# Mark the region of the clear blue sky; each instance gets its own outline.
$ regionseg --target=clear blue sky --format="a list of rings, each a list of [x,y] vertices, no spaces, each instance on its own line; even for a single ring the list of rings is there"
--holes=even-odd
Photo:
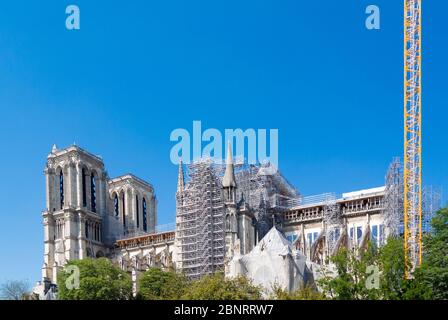
[[[43,168],[53,142],[63,148],[75,142],[84,148],[103,157],[111,177],[131,172],[151,182],[155,187],[159,202],[159,223],[174,222],[177,168],[169,161],[170,133],[175,128],[191,129],[193,120],[201,120],[205,128],[279,128],[279,162],[281,171],[305,195],[334,191],[341,192],[383,185],[385,170],[392,157],[402,154],[403,1],[377,0],[338,1],[256,0],[122,1],[1,1],[0,3],[0,145],[1,155],[0,210],[0,280],[21,279],[38,280],[43,259],[41,212],[45,205]],[[447,134],[448,101],[445,96],[448,70],[446,16],[448,5],[447,1],[424,1],[424,182],[448,189]],[[381,31],[368,31],[364,25],[366,6],[373,3],[381,7]],[[65,6],[74,3],[80,6],[81,13],[81,31],[65,30]]]

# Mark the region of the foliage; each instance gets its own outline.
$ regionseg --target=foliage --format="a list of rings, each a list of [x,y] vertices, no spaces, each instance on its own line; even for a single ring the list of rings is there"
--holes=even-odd
[[[439,299],[448,299],[448,208],[443,208],[437,212],[431,222],[433,232],[424,238],[424,253],[422,265],[415,273],[415,280],[421,283],[418,291],[414,286],[412,298],[415,298],[415,291],[419,292],[423,294],[422,298]]]
[[[150,268],[143,274],[139,280],[139,297],[148,300],[156,300],[160,299],[167,300],[175,300],[180,299],[185,292],[188,285],[188,281],[184,275],[179,274],[172,270],[168,271],[163,271],[159,268]]]
[[[132,298],[132,283],[129,275],[114,265],[106,258],[92,259],[87,259],[72,261],[68,262],[63,269],[58,274],[58,298],[62,300],[120,300]],[[73,266],[79,268],[79,288],[73,286],[74,283],[72,278],[74,274],[72,271]]]
[[[321,300],[325,299],[324,295],[318,292],[315,288],[308,286],[301,288],[291,293],[289,293],[278,285],[274,285],[270,299],[275,300]]]
[[[22,280],[10,280],[5,282],[0,285],[0,300],[22,300],[26,299],[30,294],[30,285],[28,281]]]
[[[182,298],[189,300],[256,300],[262,298],[262,291],[261,287],[253,285],[251,281],[246,278],[241,276],[236,278],[226,279],[222,273],[217,273],[205,276],[195,281],[193,281],[186,291]]]
[[[351,250],[344,248],[339,251],[336,255],[330,259],[336,269],[336,277],[327,272],[322,278],[318,280],[318,285],[322,288],[323,294],[327,297],[334,299],[347,300],[354,300],[377,299],[379,295],[379,289],[373,285],[369,286],[374,276],[373,271],[367,268],[371,266],[377,269],[378,265],[378,251],[376,247],[369,242],[367,248],[363,253],[356,249]]]
[[[422,265],[415,270],[412,279],[405,279],[405,273],[406,267],[404,253],[404,244],[402,238],[389,238],[386,244],[377,250],[370,244],[366,253],[360,256],[356,252],[343,249],[330,260],[336,266],[336,277],[327,271],[319,282],[326,296],[335,299],[384,299],[388,300],[423,299],[448,299],[448,207],[438,211],[432,221],[433,232],[424,237],[424,253]],[[365,272],[368,265],[378,266],[379,275],[379,289],[368,289],[366,285],[369,275]]]

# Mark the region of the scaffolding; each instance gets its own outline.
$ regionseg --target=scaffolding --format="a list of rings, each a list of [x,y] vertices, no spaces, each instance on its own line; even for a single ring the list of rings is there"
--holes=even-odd
[[[278,170],[274,170],[270,163],[266,163],[258,165],[251,165],[240,163],[235,168],[235,177],[237,185],[237,203],[241,202],[243,199],[254,214],[256,218],[256,225],[258,240],[261,240],[274,224],[282,224],[283,220],[283,212],[300,203],[300,194],[286,179]]]
[[[331,193],[326,193],[325,197],[323,209],[323,215],[324,229],[326,245],[326,256],[332,256],[337,242],[340,236],[343,223],[340,207],[337,202],[336,195]]]
[[[222,188],[222,179],[225,169],[225,165],[210,158],[202,158],[186,166],[186,184],[177,193],[176,230],[176,239],[178,248],[179,266],[187,276],[194,279],[204,275],[212,273],[223,268],[226,249],[224,228],[225,210]],[[281,223],[281,212],[299,200],[299,193],[281,174],[278,170],[273,170],[269,163],[258,165],[251,165],[240,162],[235,165],[235,176],[237,187],[236,204],[243,203],[255,214],[258,239],[261,239],[275,223]]]
[[[224,217],[225,211],[220,178],[222,175],[222,166],[216,164],[210,159],[200,159],[187,166],[187,176],[188,182],[183,190],[177,194],[176,231],[176,236],[179,247],[179,262],[184,274],[190,278],[194,279],[204,275],[212,273],[224,267],[225,240],[224,227]]]
[[[426,186],[423,189],[423,198],[422,203],[423,207],[422,211],[423,219],[422,224],[423,222],[422,229],[423,233],[432,233],[431,221],[437,211],[441,209],[442,203],[442,190],[440,187]]]
[[[404,221],[403,217],[404,207],[404,195],[403,165],[399,157],[393,158],[393,160],[388,169],[386,177],[385,204],[385,223],[390,236],[397,237],[404,234]],[[436,212],[441,208],[442,196],[441,187],[423,186],[422,205],[422,232],[427,233],[431,232],[431,225],[430,223]]]
[[[385,225],[389,236],[396,237],[402,235],[404,231],[403,218],[404,205],[403,200],[404,187],[403,182],[403,165],[399,157],[395,157],[390,164],[386,175],[385,202],[385,207],[384,211],[385,217]]]

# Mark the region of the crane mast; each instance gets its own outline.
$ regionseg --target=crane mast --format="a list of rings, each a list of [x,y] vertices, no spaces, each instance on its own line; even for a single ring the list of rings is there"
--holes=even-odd
[[[421,109],[421,96],[422,92],[421,79],[421,63],[422,59],[421,44],[421,0],[404,0],[404,241],[405,259],[407,267],[406,272],[406,277],[411,278],[412,274],[416,267],[420,265],[422,260],[422,142]]]

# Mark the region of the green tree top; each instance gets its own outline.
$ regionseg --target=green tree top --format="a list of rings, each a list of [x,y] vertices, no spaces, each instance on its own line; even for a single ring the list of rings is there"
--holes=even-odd
[[[129,275],[114,265],[107,258],[91,259],[87,259],[72,261],[68,262],[58,274],[58,298],[62,300],[119,300],[132,298],[132,283]],[[72,270],[79,268],[79,287],[76,286],[75,272]]]

